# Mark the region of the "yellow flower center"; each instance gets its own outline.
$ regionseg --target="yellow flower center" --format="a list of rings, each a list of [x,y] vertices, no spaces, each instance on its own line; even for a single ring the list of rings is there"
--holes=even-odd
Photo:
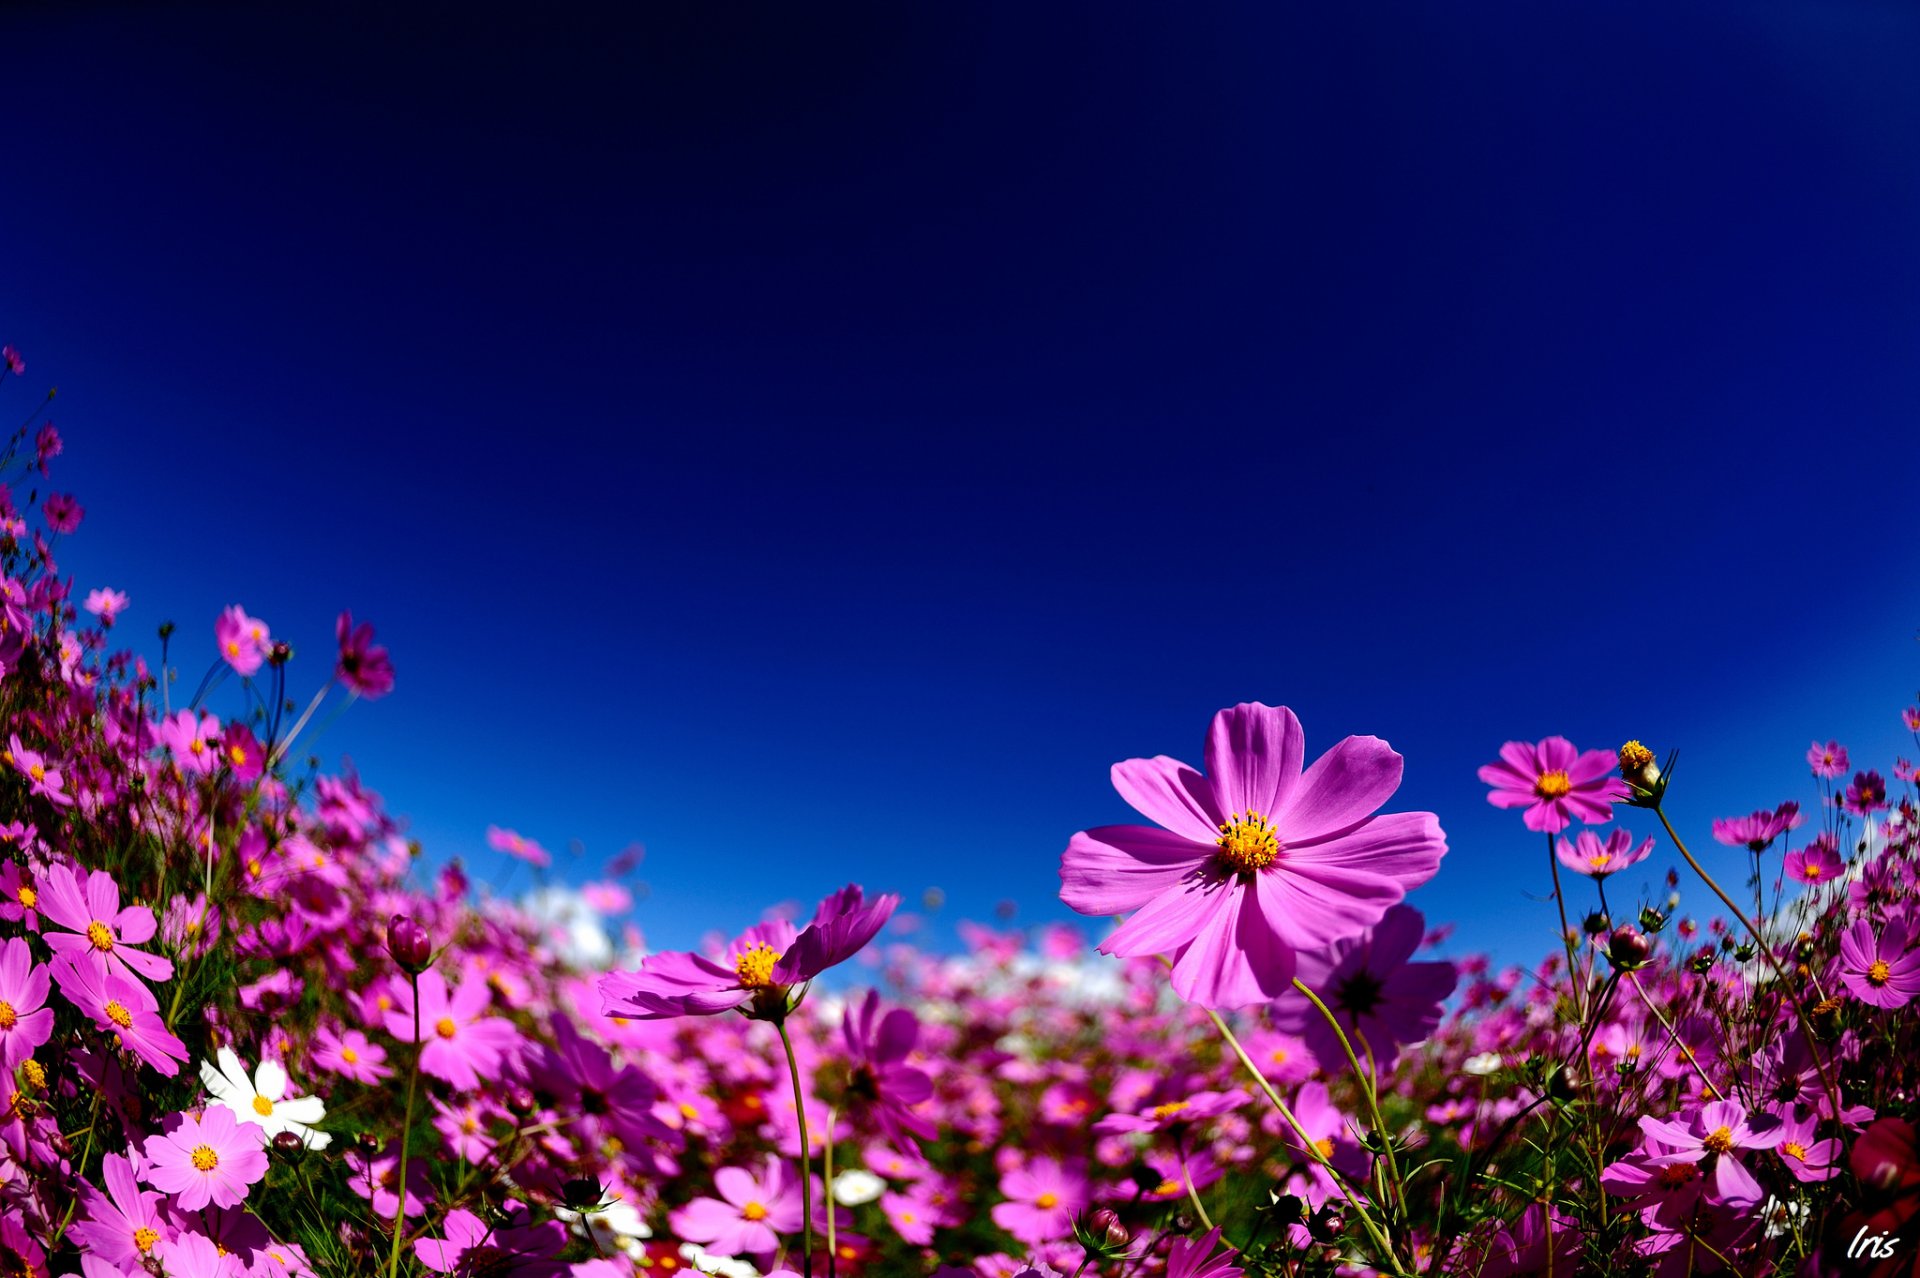
[[[453,1038],[457,1031],[457,1024],[452,1018],[443,1016],[435,1022],[435,1032],[441,1037],[447,1039]]]
[[[13,1006],[8,1002],[0,1000],[0,1030],[11,1030],[17,1025],[18,1016]]]
[[[252,1102],[252,1109],[261,1116],[271,1116],[274,1109],[273,1102],[260,1095],[256,1095]]]
[[[1275,1048],[1270,1055],[1270,1060],[1275,1064],[1285,1064],[1290,1058],[1290,1053],[1287,1049],[1281,1048]]]
[[[1276,832],[1259,813],[1249,810],[1243,814],[1237,814],[1219,827],[1220,835],[1217,840],[1219,860],[1235,873],[1250,873],[1266,868],[1276,860],[1282,849]]]
[[[742,1209],[742,1215],[745,1220],[752,1221],[760,1221],[768,1215],[768,1209],[758,1201],[749,1201]]]
[[[1805,1146],[1796,1141],[1788,1141],[1780,1148],[1783,1155],[1798,1160],[1804,1161],[1807,1154]]]
[[[900,1222],[911,1224],[916,1218],[914,1213],[904,1211],[900,1213]]]
[[[735,964],[740,986],[745,989],[762,989],[770,986],[772,972],[781,956],[770,946],[763,943],[755,946],[738,955]]]
[[[1056,1207],[1059,1201],[1058,1196],[1051,1192],[1043,1192],[1036,1200],[1036,1205],[1043,1209],[1050,1209]]]
[[[1717,1128],[1702,1139],[1702,1147],[1711,1153],[1722,1154],[1730,1152],[1734,1146],[1730,1127],[1724,1125]]]
[[[695,1106],[688,1102],[681,1102],[679,1106],[679,1111],[683,1117],[690,1120],[698,1118],[699,1114]]]
[[[1613,858],[1612,854],[1603,852],[1589,856],[1589,866],[1593,869],[1604,869]]]
[[[246,871],[250,878],[258,879],[263,871],[262,863],[257,859],[249,859],[246,866]]]
[[[46,1074],[43,1066],[35,1059],[29,1058],[20,1065],[21,1075],[29,1085],[36,1089],[44,1089],[46,1085]]]
[[[133,1024],[133,1019],[131,1014],[125,1006],[116,1000],[109,1000],[105,1005],[103,1010],[110,1022],[122,1030],[131,1028]]]
[[[1164,1121],[1182,1112],[1190,1107],[1189,1102],[1183,1101],[1174,1101],[1157,1106],[1149,1112],[1152,1118],[1159,1121]]]
[[[1804,863],[1803,872],[1808,880],[1813,880],[1819,878],[1822,872],[1822,867],[1817,863]]]
[[[1563,798],[1571,791],[1572,785],[1567,773],[1560,769],[1542,774],[1536,781],[1534,789],[1537,796],[1549,800]]]
[[[1334,1142],[1329,1138],[1322,1138],[1313,1142],[1313,1147],[1323,1160],[1330,1160],[1334,1151]]]
[[[1866,978],[1869,983],[1875,986],[1885,985],[1890,980],[1890,966],[1884,959],[1876,959],[1867,969]]]
[[[1620,765],[1623,772],[1630,772],[1640,769],[1653,762],[1653,752],[1637,740],[1630,740],[1623,745],[1618,752]]]
[[[89,942],[94,948],[103,952],[111,951],[114,946],[114,938],[110,927],[104,921],[94,920],[87,925],[86,935]]]
[[[149,1253],[159,1238],[159,1233],[151,1227],[141,1226],[134,1231],[132,1240],[137,1250],[143,1255]]]
[[[229,640],[226,646],[226,654],[230,657],[238,657],[240,650],[240,643],[236,640]]]
[[[1165,1179],[1152,1192],[1153,1196],[1158,1197],[1171,1196],[1181,1192],[1181,1186],[1176,1182],[1170,1179]]]
[[[33,780],[38,781],[44,780],[45,774],[45,769],[43,765],[37,763],[30,766],[28,771]]]
[[[189,744],[189,751],[193,754],[197,756],[203,753],[205,749],[205,742],[196,736]]]
[[[190,1156],[193,1167],[202,1172],[208,1172],[213,1170],[218,1166],[219,1158],[216,1152],[212,1147],[202,1144],[193,1149]]]
[[[244,766],[247,760],[246,752],[241,745],[236,744],[229,747],[229,756],[232,766],[238,768]]]
[[[354,1049],[350,1047],[343,1047],[341,1051],[341,1057],[344,1062],[348,1064],[352,1064],[357,1063],[360,1054]]]
[[[32,886],[22,885],[17,889],[16,896],[21,906],[28,909],[36,908],[37,900],[37,892]]]

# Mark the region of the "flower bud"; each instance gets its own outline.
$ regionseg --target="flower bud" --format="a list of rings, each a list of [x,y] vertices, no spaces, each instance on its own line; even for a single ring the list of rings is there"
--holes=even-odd
[[[271,1146],[274,1153],[285,1159],[297,1161],[307,1148],[306,1143],[300,1135],[290,1130],[283,1130],[272,1137]]]
[[[525,1118],[534,1113],[539,1107],[538,1099],[531,1089],[524,1086],[514,1086],[507,1091],[504,1098],[508,1108],[516,1117]]]
[[[1344,1232],[1346,1222],[1343,1211],[1330,1201],[1314,1212],[1307,1222],[1307,1226],[1312,1236],[1316,1241],[1324,1243],[1331,1242]]]
[[[1631,970],[1645,965],[1651,957],[1654,945],[1647,937],[1630,925],[1622,925],[1613,932],[1608,943],[1607,956],[1613,965],[1624,970]]]
[[[395,914],[388,927],[387,942],[389,952],[402,969],[416,976],[427,968],[431,959],[431,939],[425,929],[407,916]]]
[[[1638,921],[1641,930],[1650,933],[1657,933],[1665,927],[1668,920],[1667,915],[1650,907],[1641,908]]]
[[[1608,932],[1612,926],[1607,915],[1602,912],[1596,911],[1587,915],[1583,923],[1584,933],[1589,936],[1597,936]]]
[[[1717,959],[1717,950],[1712,946],[1704,946],[1689,959],[1687,965],[1689,970],[1696,974],[1704,975],[1712,968]]]
[[[601,1183],[589,1177],[577,1177],[567,1180],[561,1187],[561,1197],[565,1206],[575,1211],[586,1212],[600,1208],[604,1197],[605,1188]]]
[[[1103,1208],[1096,1211],[1090,1219],[1091,1229],[1097,1239],[1110,1248],[1124,1247],[1130,1240],[1129,1232],[1113,1209]]]

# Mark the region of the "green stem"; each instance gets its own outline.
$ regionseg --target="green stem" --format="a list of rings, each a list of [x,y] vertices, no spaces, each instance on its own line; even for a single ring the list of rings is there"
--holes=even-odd
[[[416,1050],[410,1074],[397,1173],[397,1203],[388,1273],[388,1278],[397,1278],[403,1235],[405,1231],[405,1211],[410,1134],[420,1070],[420,1057],[424,1049],[421,1039],[419,977],[417,972],[409,972],[412,991],[413,1029]]]
[[[1203,1227],[1208,1230],[1212,1230],[1214,1226],[1199,1197],[1190,1172],[1184,1144],[1183,1142],[1179,1152],[1183,1184],[1189,1200],[1193,1206]]]
[[[1362,1067],[1347,1035],[1338,1020],[1326,1005],[1306,984],[1296,977],[1292,982],[1294,989],[1304,995],[1318,1010],[1337,1037],[1353,1072],[1360,1085],[1375,1132],[1379,1135],[1383,1149],[1389,1184],[1403,1213],[1405,1209],[1404,1189],[1393,1150],[1393,1140],[1385,1125],[1378,1103],[1375,1082]]]
[[[1546,833],[1550,869],[1554,888],[1554,897],[1560,921],[1560,931],[1568,963],[1568,978],[1576,1013],[1584,1020],[1584,994],[1583,983],[1577,968],[1573,935],[1567,920],[1553,832]]]
[[[803,1272],[806,1278],[812,1278],[812,1212],[810,1166],[810,1142],[806,1119],[800,1073],[789,1034],[783,1018],[775,1022],[789,1064],[801,1149],[801,1184],[803,1203],[803,1229],[804,1235]],[[831,1216],[831,1203],[827,1209]]]
[[[827,1116],[827,1127],[824,1137],[823,1160],[823,1178],[825,1189],[825,1210],[828,1250],[827,1254],[828,1278],[837,1278],[837,1243],[834,1204],[833,1170],[834,1130],[837,1113],[836,1109],[830,1107]]]

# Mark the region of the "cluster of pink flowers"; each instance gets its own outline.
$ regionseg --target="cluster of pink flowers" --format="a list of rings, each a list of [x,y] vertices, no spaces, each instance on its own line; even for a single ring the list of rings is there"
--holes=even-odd
[[[1505,743],[1479,774],[1514,820],[1516,875],[1552,889],[1567,925],[1528,970],[1455,955],[1408,896],[1440,871],[1448,844],[1435,813],[1388,811],[1407,763],[1382,740],[1351,735],[1312,760],[1293,711],[1252,701],[1214,715],[1198,769],[1160,754],[1113,765],[1117,794],[1152,824],[1099,825],[1071,835],[1059,860],[1061,900],[1105,930],[1096,947],[1065,922],[1019,932],[962,923],[963,953],[921,950],[900,897],[849,884],[803,916],[776,911],[688,952],[649,953],[629,921],[610,965],[537,904],[565,868],[534,839],[495,825],[486,844],[533,867],[542,889],[520,904],[475,893],[457,862],[430,872],[361,779],[284,766],[322,702],[390,693],[395,667],[369,626],[341,613],[329,662],[316,671],[238,604],[177,637],[164,625],[158,665],[126,648],[128,596],[103,586],[77,599],[53,552],[81,514],[70,496],[22,505],[0,486],[0,1246],[0,1274],[130,1278],[357,1278],[369,1274],[614,1278],[697,1272],[748,1278],[1227,1278],[1316,1275],[1907,1273],[1920,1203],[1920,1033],[1920,828],[1911,764],[1857,770],[1838,741],[1808,751],[1814,793],[1713,822],[1706,846],[1691,846],[1663,804],[1673,773],[1640,744],[1583,752],[1561,737]],[[576,894],[597,927],[628,915],[639,851],[625,851]],[[31,417],[0,464],[44,476],[63,442]],[[301,678],[314,688],[304,714],[282,714]],[[1682,912],[1683,888],[1712,907],[1702,920]],[[197,686],[171,663],[206,660]]]

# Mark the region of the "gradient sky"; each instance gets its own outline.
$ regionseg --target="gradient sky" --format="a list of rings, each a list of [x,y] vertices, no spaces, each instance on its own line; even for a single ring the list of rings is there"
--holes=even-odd
[[[455,7],[9,7],[0,325],[30,363],[11,405],[54,382],[68,450],[55,477],[89,508],[62,568],[133,596],[122,633],[151,651],[159,620],[182,624],[182,681],[198,681],[219,608],[238,601],[298,646],[297,688],[324,677],[338,609],[373,620],[399,668],[394,696],[354,708],[318,745],[353,762],[430,850],[497,878],[489,822],[587,853],[562,871],[580,879],[633,839],[649,847],[639,923],[663,947],[856,879],[875,889],[946,891],[940,926],[1015,901],[1025,922],[1072,917],[1056,900],[1058,855],[1075,828],[1128,819],[1106,778],[1113,760],[1165,752],[1195,762],[1212,711],[1254,698],[1295,707],[1315,753],[1349,732],[1382,735],[1408,758],[1399,806],[1439,811],[1454,851],[1415,903],[1510,960],[1542,953],[1552,932],[1542,840],[1487,804],[1474,770],[1511,737],[1683,749],[1672,809],[1704,839],[1708,819],[1811,794],[1802,754],[1815,734],[1886,768],[1920,675],[1915,409],[1920,406],[1920,12],[1895,4],[1368,6],[632,6],[617,20]]]

